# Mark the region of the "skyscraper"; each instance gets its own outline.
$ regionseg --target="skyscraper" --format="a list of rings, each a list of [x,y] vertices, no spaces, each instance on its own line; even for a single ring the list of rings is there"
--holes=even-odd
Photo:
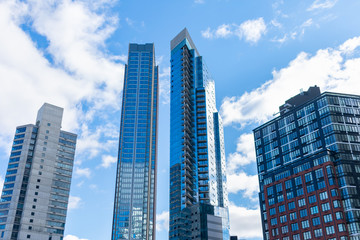
[[[156,203],[156,178],[157,156],[157,130],[158,108],[158,68],[155,64],[155,53],[154,44],[130,44],[129,48],[128,63],[125,67],[125,71],[120,129],[119,147],[117,169],[113,220],[112,235],[112,240],[125,239],[145,239],[150,240],[155,239]]]
[[[360,96],[326,92],[321,94],[319,88],[315,86],[286,101],[284,105],[280,106],[280,116],[254,129],[255,144],[260,187],[260,202],[264,239],[318,239],[355,240],[360,239],[360,142]]]
[[[169,239],[229,239],[228,198],[226,184],[224,138],[222,122],[216,108],[215,97],[215,84],[208,71],[187,30],[183,29],[171,42],[171,96],[170,119],[170,220]]]
[[[62,108],[45,103],[40,109],[38,113],[35,125],[31,124],[20,126],[16,128],[14,139],[4,183],[1,199],[0,208],[0,239],[13,240],[22,240],[26,239],[43,240],[62,240],[63,238],[69,195],[75,150],[77,135],[73,133],[66,132],[61,130],[61,126],[63,110]]]

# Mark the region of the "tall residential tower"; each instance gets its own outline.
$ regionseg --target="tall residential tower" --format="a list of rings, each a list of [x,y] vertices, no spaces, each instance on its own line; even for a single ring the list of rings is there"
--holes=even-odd
[[[23,240],[27,239],[42,240],[63,240],[72,173],[77,135],[72,133],[66,132],[61,130],[61,126],[63,109],[46,103],[40,109],[37,116],[36,125],[30,124],[17,127],[14,138],[0,203],[0,239],[13,240]]]
[[[315,86],[286,101],[280,108],[280,116],[254,129],[255,142],[260,188],[260,202],[264,239],[298,240],[307,239],[360,240],[360,100],[360,96],[326,92],[321,94],[319,88]]]
[[[157,141],[158,95],[158,68],[155,64],[155,53],[154,44],[130,44],[129,48],[128,63],[125,67],[125,71],[119,144],[113,221],[112,234],[112,240],[125,239],[142,239],[151,240],[155,239],[156,193]]]
[[[170,120],[170,220],[169,239],[220,239],[229,240],[228,198],[226,184],[224,140],[222,122],[217,110],[215,100],[215,84],[208,71],[187,30],[183,29],[171,42],[171,97]]]

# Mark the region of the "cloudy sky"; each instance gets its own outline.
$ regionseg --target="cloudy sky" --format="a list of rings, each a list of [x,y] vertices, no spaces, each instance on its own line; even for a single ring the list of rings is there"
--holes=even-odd
[[[63,130],[73,131],[79,134],[65,235],[65,240],[99,240],[110,239],[113,205],[117,148],[124,67],[127,57],[129,42],[140,43],[155,42],[157,61],[160,67],[161,94],[159,133],[157,239],[167,239],[168,221],[169,165],[169,102],[170,40],[186,26],[200,53],[204,58],[216,82],[217,106],[224,120],[230,206],[231,233],[247,239],[262,239],[257,195],[258,187],[252,133],[253,128],[270,119],[284,101],[313,85],[319,85],[321,90],[360,94],[360,39],[359,18],[360,0],[306,0],[302,1],[262,0],[183,0],[161,1],[88,0],[84,1],[58,0],[1,0],[0,5],[0,113],[0,184],[2,184],[7,165],[12,140],[16,126],[35,122],[37,111],[45,101],[65,108],[63,123]]]

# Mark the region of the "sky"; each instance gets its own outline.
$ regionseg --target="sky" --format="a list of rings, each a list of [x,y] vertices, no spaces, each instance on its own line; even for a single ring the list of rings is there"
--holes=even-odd
[[[324,91],[360,94],[360,0],[313,0],[293,1],[271,0],[173,0],[169,1],[123,0],[20,0],[1,0],[0,5],[0,185],[1,188],[9,157],[10,149],[16,126],[35,122],[37,111],[45,101],[64,108],[63,130],[75,132],[78,136],[69,207],[65,231],[65,240],[99,240],[110,239],[114,197],[116,162],[124,71],[129,43],[154,43],[160,72],[160,101],[158,157],[157,240],[168,239],[169,185],[169,116],[170,42],[183,28],[187,28],[197,48],[207,64],[216,85],[216,102],[224,123],[225,144],[227,163],[231,233],[244,239],[255,240],[262,239],[258,195],[258,182],[252,129],[271,119],[286,100],[311,86],[317,85]]]

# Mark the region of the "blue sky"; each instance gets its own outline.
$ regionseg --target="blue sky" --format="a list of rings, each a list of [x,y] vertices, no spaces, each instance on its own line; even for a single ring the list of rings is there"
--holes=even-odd
[[[129,42],[140,43],[155,42],[156,56],[160,68],[161,96],[159,127],[158,168],[157,239],[167,239],[169,167],[169,78],[170,40],[186,26],[200,53],[204,58],[216,83],[217,105],[224,122],[231,220],[231,233],[247,239],[261,239],[260,215],[257,198],[258,182],[251,130],[272,117],[280,104],[301,90],[317,84],[324,91],[333,91],[360,94],[360,39],[359,18],[360,2],[355,0],[307,0],[301,1],[261,0],[190,0],[156,1],[90,0],[86,1],[54,0],[31,0],[17,1],[3,0],[0,4],[0,112],[0,179],[2,183],[7,164],[12,140],[16,125],[34,123],[37,110],[45,101],[65,108],[63,123],[63,129],[79,133],[66,229],[66,240],[97,240],[110,239],[114,192],[116,161],[124,64],[126,62]]]

